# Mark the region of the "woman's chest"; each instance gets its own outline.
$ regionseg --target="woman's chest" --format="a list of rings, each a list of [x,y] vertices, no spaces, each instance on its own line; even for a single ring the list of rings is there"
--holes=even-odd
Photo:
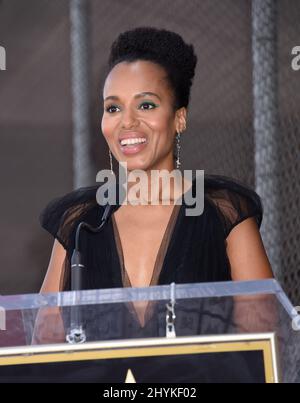
[[[162,263],[162,258],[165,254],[169,241],[170,234],[173,227],[174,211],[172,206],[166,206],[170,208],[158,211],[150,210],[145,214],[132,215],[120,214],[116,214],[113,218],[114,232],[121,261],[132,286],[135,287],[145,287],[150,285],[154,273]]]
[[[198,217],[185,216],[183,206],[177,206],[165,232],[162,237],[163,228],[166,224],[166,218],[162,226],[163,220],[154,221],[154,216],[151,220],[145,215],[141,221],[135,223],[128,221],[116,220],[120,228],[120,237],[118,229],[113,227],[115,212],[111,217],[103,231],[95,234],[87,231],[83,232],[81,241],[87,268],[84,277],[85,289],[92,289],[122,287],[141,287],[149,285],[153,286],[173,283],[185,283],[224,281],[230,280],[230,269],[227,257],[222,228],[218,220],[205,209],[203,214]],[[97,214],[90,223],[95,226]],[[159,238],[162,239],[159,246]],[[123,242],[122,246],[121,235]]]

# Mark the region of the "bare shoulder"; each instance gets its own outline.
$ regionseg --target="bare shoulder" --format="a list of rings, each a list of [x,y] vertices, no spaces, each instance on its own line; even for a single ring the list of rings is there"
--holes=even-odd
[[[40,292],[43,293],[48,293],[53,292],[53,293],[61,291],[60,288],[61,280],[63,272],[64,263],[66,256],[66,251],[57,239],[55,239],[53,246],[49,263],[46,275],[42,286]]]
[[[231,275],[233,280],[251,280],[268,278],[272,278],[274,277],[270,263],[264,246],[258,226],[256,221],[253,217],[249,217],[234,227],[226,239],[227,253],[231,268]]]

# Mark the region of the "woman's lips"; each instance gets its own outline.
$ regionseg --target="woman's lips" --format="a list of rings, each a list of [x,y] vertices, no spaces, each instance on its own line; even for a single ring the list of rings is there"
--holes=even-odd
[[[147,142],[130,145],[123,145],[123,146],[119,143],[120,148],[121,152],[125,155],[129,155],[136,154],[140,152],[147,146],[148,142],[146,141]]]

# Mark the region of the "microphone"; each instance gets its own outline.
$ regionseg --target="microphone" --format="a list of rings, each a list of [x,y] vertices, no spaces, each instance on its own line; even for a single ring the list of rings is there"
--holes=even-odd
[[[83,221],[79,223],[76,230],[75,239],[75,247],[72,254],[71,261],[71,291],[80,291],[82,288],[82,281],[84,270],[86,270],[84,263],[83,265],[82,255],[79,249],[79,245],[80,235],[82,229],[86,229],[91,232],[96,233],[100,232],[103,228],[112,214],[121,206],[119,199],[115,205],[110,204],[106,204],[100,223],[96,228],[92,226],[86,222]],[[71,306],[71,325],[70,332],[67,334],[66,339],[68,343],[73,344],[84,343],[86,340],[86,335],[82,325],[81,311],[79,306]]]
[[[99,226],[94,227],[87,223],[83,221],[79,223],[76,230],[75,241],[75,247],[72,254],[71,261],[71,291],[78,291],[82,289],[82,278],[83,270],[85,269],[85,265],[83,264],[82,257],[79,247],[80,233],[83,228],[88,230],[91,232],[96,233],[100,232],[108,220],[111,215],[121,206],[119,205],[113,205],[107,204],[101,219]]]
[[[122,203],[119,198],[123,199],[125,198],[125,194],[121,192],[123,196],[120,196],[119,192],[115,192],[117,193],[116,204],[111,204],[108,202],[105,206],[104,212],[101,218],[100,223],[96,228],[92,226],[86,222],[83,221],[79,223],[76,230],[75,239],[75,247],[72,254],[71,261],[71,291],[77,291],[82,289],[82,274],[85,267],[83,263],[82,256],[79,249],[81,229],[85,229],[91,232],[96,233],[100,232],[112,214],[120,207]],[[108,192],[114,190],[111,186],[105,191],[105,195],[108,196]],[[119,190],[119,184],[120,183],[116,182],[116,189]]]

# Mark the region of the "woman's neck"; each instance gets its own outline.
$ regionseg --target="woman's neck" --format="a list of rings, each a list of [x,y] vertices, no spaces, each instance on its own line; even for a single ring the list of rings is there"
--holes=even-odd
[[[167,170],[152,170],[150,171],[146,171],[140,176],[141,172],[137,171],[132,171],[127,173],[128,182],[127,183],[127,193],[128,203],[153,204],[165,204],[163,205],[173,204],[184,193],[191,187],[192,182],[182,176],[181,171],[177,170],[171,172]]]

